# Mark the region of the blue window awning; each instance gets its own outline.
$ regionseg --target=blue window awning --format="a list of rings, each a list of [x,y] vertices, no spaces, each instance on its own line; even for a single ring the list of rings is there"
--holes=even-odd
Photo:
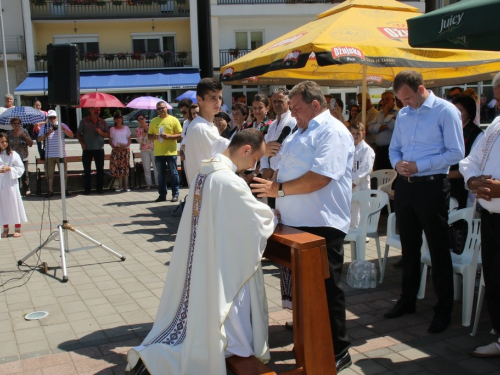
[[[186,89],[195,88],[200,80],[199,70],[195,68],[189,69],[155,70],[113,72],[80,72],[80,90],[82,94],[98,90],[110,93],[120,93],[144,91],[158,91],[174,89]],[[46,73],[31,73],[14,91],[14,95],[27,95],[32,96],[47,95],[48,86]]]

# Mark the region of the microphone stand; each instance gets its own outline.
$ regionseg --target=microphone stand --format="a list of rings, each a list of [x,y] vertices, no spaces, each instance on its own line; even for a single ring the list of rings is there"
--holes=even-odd
[[[57,130],[59,149],[59,169],[61,189],[61,200],[63,220],[60,225],[59,223],[57,232],[51,233],[45,242],[33,250],[27,255],[16,263],[21,266],[26,260],[45,247],[52,241],[56,239],[59,239],[63,277],[61,282],[66,283],[68,280],[66,261],[65,257],[67,253],[73,252],[81,250],[85,250],[97,247],[103,249],[112,255],[118,257],[121,261],[125,261],[126,257],[118,253],[84,233],[78,230],[72,226],[67,218],[66,205],[65,163],[62,144],[63,130],[62,124],[59,120],[59,125]],[[77,248],[70,250],[69,245],[69,234],[71,232],[79,235],[94,244],[94,246],[88,246]],[[44,274],[48,272],[48,266],[46,262],[42,262]],[[60,119],[60,106],[56,105],[57,118]],[[54,248],[46,248],[50,250],[58,250]]]

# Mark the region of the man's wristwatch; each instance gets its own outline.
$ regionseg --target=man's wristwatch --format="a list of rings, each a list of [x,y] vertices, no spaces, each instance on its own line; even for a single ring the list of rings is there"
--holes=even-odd
[[[278,193],[278,197],[284,197],[285,195],[285,193],[282,188],[283,183],[280,183]]]

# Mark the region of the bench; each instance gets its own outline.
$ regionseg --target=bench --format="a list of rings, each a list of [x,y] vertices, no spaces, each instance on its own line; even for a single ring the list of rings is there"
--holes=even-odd
[[[142,186],[141,176],[142,177],[140,173],[137,173],[136,168],[137,163],[142,161],[140,152],[133,152],[134,177],[134,187],[138,187],[141,188]],[[181,164],[177,168],[179,176],[180,186],[188,186],[187,181],[184,170]],[[153,169],[150,169],[149,173],[153,173]],[[178,158],[180,154],[178,151]],[[168,166],[167,169],[168,171]]]
[[[45,166],[45,159],[36,158],[35,162],[36,166],[36,175],[37,187],[36,194],[41,197],[42,191],[41,187],[42,181],[46,176]],[[71,171],[69,165],[71,163],[78,163],[82,166],[82,155],[78,156],[67,156],[64,158],[68,166],[68,177],[78,177],[84,175],[83,169],[75,170]],[[60,179],[59,171],[56,169],[54,176],[54,179]],[[110,154],[105,154],[104,161],[110,161]],[[108,187],[108,190],[114,184],[115,178],[112,179]],[[131,186],[131,174],[132,168],[130,168],[129,177],[129,186]],[[43,171],[40,169],[40,165],[45,167]],[[104,171],[109,173],[109,167],[108,169],[104,169]]]

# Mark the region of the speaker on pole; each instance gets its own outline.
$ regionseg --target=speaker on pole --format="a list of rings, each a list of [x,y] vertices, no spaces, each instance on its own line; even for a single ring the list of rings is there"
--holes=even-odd
[[[48,85],[48,103],[54,105],[80,105],[80,89],[79,52],[78,46],[74,44],[58,44],[54,45],[50,44],[47,47],[47,63]]]

